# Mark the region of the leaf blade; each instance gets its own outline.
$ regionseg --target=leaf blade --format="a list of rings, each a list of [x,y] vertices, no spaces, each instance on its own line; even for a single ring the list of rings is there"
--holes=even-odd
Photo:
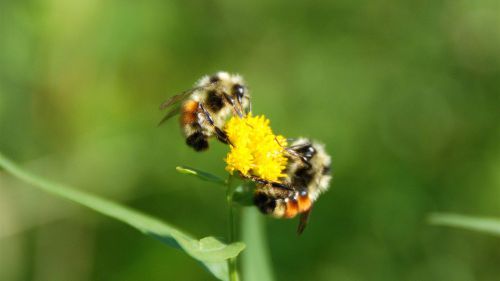
[[[197,260],[216,277],[221,280],[227,280],[227,259],[237,256],[245,247],[244,243],[238,242],[227,245],[212,237],[208,237],[198,240],[178,229],[160,220],[103,198],[84,192],[62,184],[54,183],[25,171],[4,156],[0,152],[0,167],[4,167],[5,171],[21,180],[34,186],[46,192],[71,201],[91,209],[109,217],[116,219],[129,225],[145,234],[149,235],[185,252],[193,258]]]
[[[444,226],[455,227],[485,233],[497,236],[500,236],[500,219],[483,217],[479,217],[467,216],[458,214],[446,213],[435,213],[430,215],[428,220],[430,224]]]
[[[202,171],[198,169],[187,167],[177,166],[176,169],[178,172],[183,174],[195,176],[204,181],[206,181],[225,186],[226,185],[226,181],[210,173]]]

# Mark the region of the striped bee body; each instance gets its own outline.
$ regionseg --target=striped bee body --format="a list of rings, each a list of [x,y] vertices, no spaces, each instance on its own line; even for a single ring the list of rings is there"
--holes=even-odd
[[[324,192],[329,188],[331,177],[330,172],[331,158],[326,152],[323,145],[304,138],[300,138],[292,142],[287,149],[288,153],[288,164],[286,170],[287,177],[283,182],[283,186],[289,188],[283,188],[278,186],[266,185],[262,185],[257,188],[254,195],[254,203],[262,213],[278,218],[292,218],[301,213],[301,220],[298,231],[300,233],[304,230],[309,214],[314,202],[318,199],[319,195]]]
[[[246,87],[242,77],[224,72],[219,72],[211,76],[205,76],[196,83],[195,87],[180,94],[172,97],[163,103],[160,108],[162,109],[173,107],[160,122],[160,124],[167,120],[178,113],[180,113],[180,125],[183,133],[186,139],[186,144],[197,151],[207,150],[209,146],[208,139],[215,135],[222,143],[229,143],[223,128],[227,119],[234,114],[242,116],[250,110],[250,98]],[[180,103],[175,108],[173,106]]]

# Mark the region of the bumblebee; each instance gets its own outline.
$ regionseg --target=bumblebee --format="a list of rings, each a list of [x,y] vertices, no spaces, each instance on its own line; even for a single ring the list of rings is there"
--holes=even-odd
[[[180,123],[187,145],[198,151],[206,150],[209,146],[208,139],[215,135],[218,140],[226,144],[230,143],[226,134],[222,129],[228,117],[234,114],[241,117],[251,111],[250,95],[243,79],[240,75],[230,74],[226,72],[217,72],[216,74],[202,77],[193,88],[172,97],[165,101],[160,107],[161,111],[170,108],[170,110],[159,123],[159,125],[177,114],[180,114]]]
[[[299,214],[301,215],[297,233],[301,234],[305,229],[312,206],[320,194],[328,190],[331,178],[331,158],[326,152],[323,145],[305,138],[300,138],[292,142],[290,146],[286,148],[288,161],[286,172],[287,176],[283,183],[270,183],[262,182],[258,185],[254,194],[254,203],[262,213],[270,215],[277,218],[292,218]]]

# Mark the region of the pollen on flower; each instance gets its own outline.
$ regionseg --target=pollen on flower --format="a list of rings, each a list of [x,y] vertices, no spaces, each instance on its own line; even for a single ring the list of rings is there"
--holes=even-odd
[[[286,139],[280,135],[274,135],[269,125],[269,120],[263,116],[253,116],[250,114],[242,118],[238,117],[232,117],[226,124],[225,130],[232,145],[228,154],[225,160],[227,164],[226,168],[231,174],[235,171],[239,171],[242,175],[247,176],[252,175],[270,181],[274,181],[278,182],[286,176],[283,172],[287,163],[287,159],[284,154],[284,148],[287,144]]]

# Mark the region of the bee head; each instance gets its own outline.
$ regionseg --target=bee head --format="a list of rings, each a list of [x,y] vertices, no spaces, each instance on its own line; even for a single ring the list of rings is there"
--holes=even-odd
[[[245,95],[246,90],[244,86],[240,84],[236,83],[238,84],[234,84],[231,90],[231,92],[232,96],[236,98],[237,101],[241,104],[243,104],[243,99]]]
[[[308,145],[304,145],[304,146],[298,149],[297,148],[297,153],[304,157],[305,158],[309,161],[313,158],[316,153],[316,150],[313,145],[309,144]]]

